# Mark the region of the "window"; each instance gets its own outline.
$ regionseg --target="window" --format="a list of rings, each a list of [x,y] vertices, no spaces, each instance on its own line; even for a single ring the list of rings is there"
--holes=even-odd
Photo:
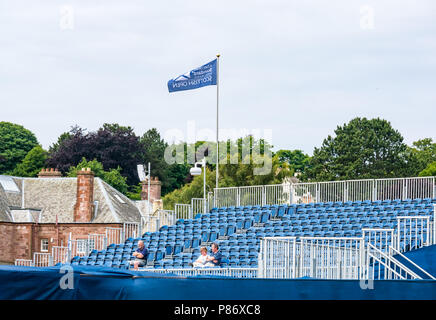
[[[5,191],[8,192],[20,192],[20,191],[12,178],[8,176],[0,176],[0,183]]]
[[[49,243],[48,239],[41,239],[41,252],[48,252]]]
[[[87,239],[76,239],[77,243],[76,254],[80,255],[81,254],[86,254],[86,251]]]

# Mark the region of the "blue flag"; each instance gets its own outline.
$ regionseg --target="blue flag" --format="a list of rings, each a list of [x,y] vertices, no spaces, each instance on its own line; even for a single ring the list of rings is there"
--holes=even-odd
[[[169,92],[195,89],[198,88],[211,85],[216,85],[217,81],[217,59],[216,59],[202,66],[168,81],[168,88]]]

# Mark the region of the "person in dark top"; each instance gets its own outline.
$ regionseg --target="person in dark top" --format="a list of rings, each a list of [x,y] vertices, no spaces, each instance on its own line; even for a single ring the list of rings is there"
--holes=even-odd
[[[212,253],[211,254],[207,259],[207,261],[208,261],[214,265],[216,267],[220,265],[221,264],[222,256],[221,252],[219,252],[219,247],[217,243],[212,243],[211,248]]]
[[[138,270],[138,267],[142,267],[146,265],[148,254],[148,250],[146,249],[143,241],[139,241],[138,244],[138,249],[132,254],[135,258],[135,260],[131,261],[129,263],[134,265],[134,270]]]

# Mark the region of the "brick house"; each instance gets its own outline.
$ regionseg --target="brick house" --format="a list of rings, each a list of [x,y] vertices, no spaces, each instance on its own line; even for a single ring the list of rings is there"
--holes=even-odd
[[[52,246],[66,246],[70,235],[74,239],[86,239],[89,233],[104,234],[107,227],[121,228],[125,222],[133,222],[140,223],[142,214],[140,202],[136,203],[94,175],[89,168],[78,172],[77,178],[62,177],[61,173],[53,169],[42,169],[37,178],[27,178],[7,176],[0,176],[0,263],[12,263],[17,259],[32,259],[33,252],[51,252]],[[160,192],[157,193],[153,190],[155,196],[160,197]]]

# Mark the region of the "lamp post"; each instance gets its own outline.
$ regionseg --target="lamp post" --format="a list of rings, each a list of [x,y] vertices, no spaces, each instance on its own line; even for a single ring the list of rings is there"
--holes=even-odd
[[[190,169],[190,174],[193,176],[197,176],[201,175],[201,167],[203,167],[203,213],[206,213],[206,158],[204,157],[201,162],[197,162],[195,163],[193,168]],[[200,167],[197,166],[200,165]]]

